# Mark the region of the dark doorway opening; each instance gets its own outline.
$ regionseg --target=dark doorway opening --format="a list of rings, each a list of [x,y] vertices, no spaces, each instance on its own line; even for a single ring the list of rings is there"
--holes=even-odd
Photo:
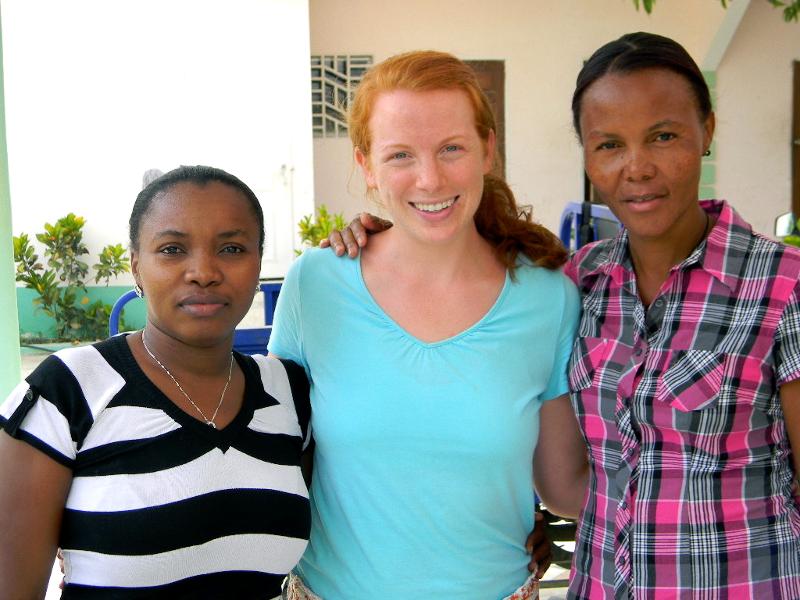
[[[791,206],[793,214],[800,217],[800,61],[794,61],[793,66],[793,113],[792,138],[792,202]]]
[[[497,123],[497,129],[496,134],[498,155],[502,169],[501,173],[505,176],[505,113],[504,106],[505,88],[504,60],[465,60],[467,64],[471,66],[476,73],[479,84],[486,95],[493,109]]]

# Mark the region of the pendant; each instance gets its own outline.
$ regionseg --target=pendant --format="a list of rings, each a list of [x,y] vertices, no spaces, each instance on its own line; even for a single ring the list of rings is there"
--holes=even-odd
[[[217,428],[214,422],[210,421],[206,421],[206,425],[207,425],[215,429],[217,429]]]

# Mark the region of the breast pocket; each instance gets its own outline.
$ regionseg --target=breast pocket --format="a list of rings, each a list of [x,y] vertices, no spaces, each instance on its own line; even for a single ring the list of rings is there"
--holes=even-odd
[[[683,412],[687,412],[706,409],[714,405],[718,401],[724,373],[725,355],[719,352],[703,350],[677,350],[668,353],[664,358],[665,367],[656,384],[655,399]]]

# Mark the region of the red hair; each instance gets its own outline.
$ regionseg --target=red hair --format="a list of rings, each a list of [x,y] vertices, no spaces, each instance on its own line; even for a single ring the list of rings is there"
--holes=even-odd
[[[393,56],[371,68],[359,84],[348,112],[348,126],[350,138],[354,148],[358,148],[365,157],[369,157],[371,149],[369,122],[376,99],[382,93],[397,90],[422,91],[457,89],[466,93],[473,108],[476,130],[485,145],[492,132],[497,130],[495,118],[488,100],[483,92],[471,67],[453,55],[436,51],[414,51]],[[513,193],[501,175],[497,158],[494,167],[484,178],[484,186],[482,198],[474,218],[477,229],[481,236],[491,243],[503,263],[513,275],[520,252],[535,264],[550,269],[557,269],[566,262],[567,254],[560,241],[553,233],[533,221],[530,210],[518,207]]]

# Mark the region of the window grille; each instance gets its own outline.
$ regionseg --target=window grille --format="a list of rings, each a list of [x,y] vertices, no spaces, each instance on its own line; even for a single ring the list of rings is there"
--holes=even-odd
[[[371,55],[317,55],[311,57],[312,119],[314,137],[338,137],[347,135],[346,116],[346,109],[353,96],[354,91],[367,69],[372,65],[373,59]]]

